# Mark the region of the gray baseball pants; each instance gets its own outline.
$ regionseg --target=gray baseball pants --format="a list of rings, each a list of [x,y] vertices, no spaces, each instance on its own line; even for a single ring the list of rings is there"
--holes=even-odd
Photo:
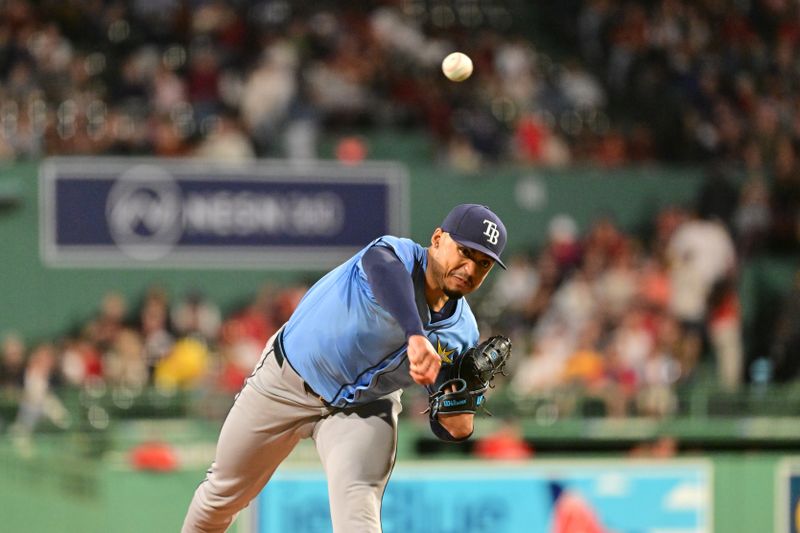
[[[382,496],[395,460],[398,416],[401,410],[400,391],[360,407],[343,410],[329,407],[309,389],[284,358],[276,355],[273,337],[267,344],[261,359],[236,399],[221,429],[214,460],[204,480],[198,487],[190,504],[182,529],[183,533],[224,532],[238,512],[257,496],[281,463],[301,439],[311,437],[314,441],[327,477],[331,516],[334,533],[381,532],[380,513]]]

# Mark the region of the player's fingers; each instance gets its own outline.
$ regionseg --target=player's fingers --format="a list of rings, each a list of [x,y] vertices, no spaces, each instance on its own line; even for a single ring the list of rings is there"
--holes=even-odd
[[[438,355],[434,354],[428,354],[424,361],[426,368],[434,368],[438,370],[441,366],[441,360]]]
[[[435,380],[435,376],[431,377],[429,374],[421,373],[411,370],[410,374],[413,380],[417,383],[421,385],[428,385],[433,384]]]
[[[434,383],[436,378],[436,374],[430,371],[426,372],[419,372],[411,370],[410,374],[413,380],[417,383],[423,385],[430,385]]]
[[[434,380],[438,374],[441,364],[437,361],[433,361],[429,359],[424,361],[417,364],[410,364],[410,370],[416,374]]]
[[[433,356],[429,355],[416,362],[412,361],[411,366],[413,368],[420,372],[426,372],[432,369],[438,370],[441,366],[441,361],[438,356],[434,355]]]
[[[410,373],[415,382],[425,385],[429,385],[434,383],[441,367],[441,360],[435,352],[429,352],[425,353],[418,359],[410,359]]]

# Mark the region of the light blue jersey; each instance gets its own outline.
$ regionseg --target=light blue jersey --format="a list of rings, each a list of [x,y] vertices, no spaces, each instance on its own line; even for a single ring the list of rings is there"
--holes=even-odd
[[[455,312],[447,318],[433,324],[424,294],[424,274],[427,263],[427,250],[409,239],[385,236],[375,240],[347,261],[327,274],[310,288],[285,326],[281,340],[285,356],[295,370],[311,388],[336,407],[369,402],[414,383],[410,375],[405,333],[396,320],[378,304],[373,294],[361,262],[362,255],[373,245],[384,246],[393,250],[411,276],[415,291],[415,297],[425,333],[442,359],[443,367],[451,363],[454,357],[477,343],[479,335],[476,320],[467,302],[462,298],[457,301]]]

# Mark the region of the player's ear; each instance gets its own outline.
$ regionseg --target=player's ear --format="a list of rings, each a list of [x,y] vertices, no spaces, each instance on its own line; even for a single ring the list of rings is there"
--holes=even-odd
[[[433,248],[438,248],[440,243],[443,236],[443,231],[442,229],[437,227],[433,234],[432,235],[431,240],[431,244]]]

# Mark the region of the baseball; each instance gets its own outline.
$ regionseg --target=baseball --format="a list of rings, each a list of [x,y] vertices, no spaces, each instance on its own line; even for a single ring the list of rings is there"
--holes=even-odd
[[[472,60],[465,54],[460,52],[454,52],[445,57],[442,63],[442,70],[445,76],[452,81],[459,82],[466,80],[472,74],[473,68]]]

